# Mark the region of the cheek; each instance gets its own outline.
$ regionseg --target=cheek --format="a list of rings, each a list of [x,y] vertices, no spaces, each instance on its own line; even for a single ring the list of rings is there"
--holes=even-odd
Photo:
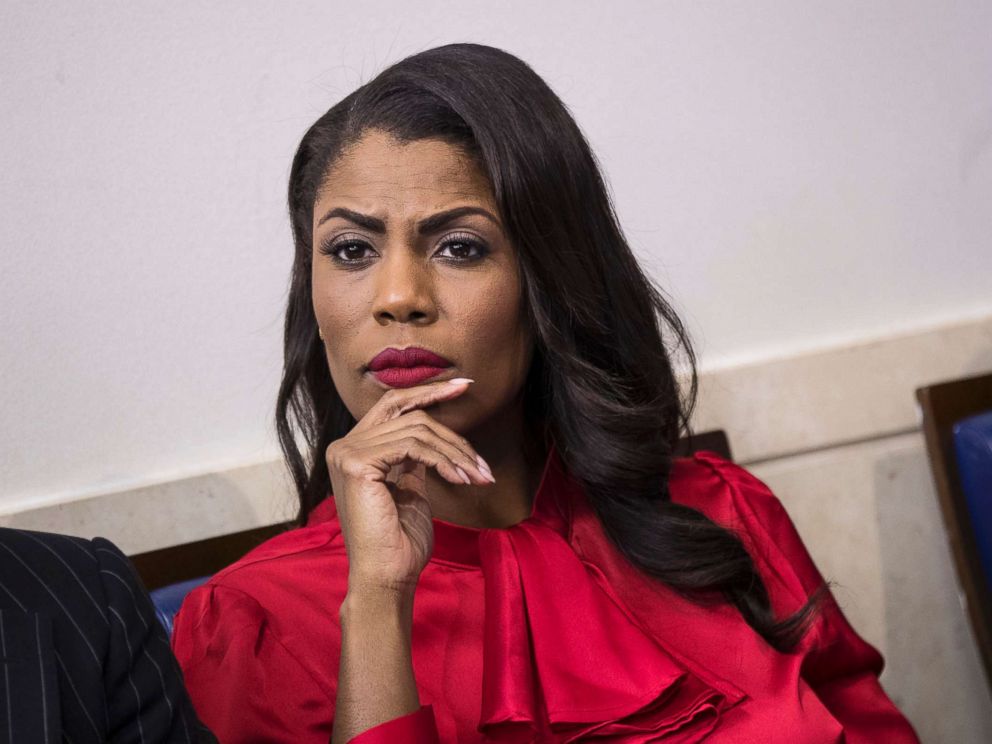
[[[488,388],[516,387],[523,382],[529,363],[530,340],[526,327],[523,305],[519,297],[519,286],[516,281],[503,276],[473,287],[471,291],[459,291],[450,302],[452,327],[458,337],[457,347],[462,350],[465,372],[486,379]]]
[[[366,360],[362,356],[365,351],[361,344],[362,321],[367,311],[353,287],[349,289],[348,282],[326,282],[321,280],[318,273],[312,286],[314,314],[325,336],[326,357],[333,382],[347,408],[357,416],[372,403],[362,400],[357,384],[356,371]]]
[[[362,301],[360,288],[346,281],[324,281],[317,275],[313,284],[313,302],[315,315],[326,337],[335,341],[329,346],[335,353],[336,363],[347,363],[348,350],[354,340],[359,336],[361,326],[360,321],[365,311],[365,305]]]

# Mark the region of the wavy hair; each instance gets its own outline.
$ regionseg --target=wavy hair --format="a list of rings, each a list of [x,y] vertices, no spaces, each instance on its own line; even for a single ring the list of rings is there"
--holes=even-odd
[[[528,316],[535,333],[534,360],[523,388],[526,410],[554,440],[566,469],[581,482],[608,538],[634,566],[696,602],[730,601],[748,623],[777,650],[793,650],[817,613],[825,585],[790,617],[775,619],[765,586],[740,538],[696,510],[671,501],[667,484],[679,436],[687,432],[697,392],[696,359],[685,327],[663,294],[643,272],[624,237],[594,154],[563,102],[527,64],[509,53],[481,44],[452,44],[417,53],[387,68],[323,114],[304,135],[292,162],[288,199],[295,251],[284,331],[284,368],[276,406],[277,435],[299,496],[298,524],[331,491],[325,449],[356,423],[333,385],[314,316],[311,292],[312,221],[316,195],[331,164],[369,129],[383,130],[403,142],[434,138],[460,147],[488,175],[508,238],[516,246]],[[685,391],[679,387],[673,360],[681,351],[689,373]]]

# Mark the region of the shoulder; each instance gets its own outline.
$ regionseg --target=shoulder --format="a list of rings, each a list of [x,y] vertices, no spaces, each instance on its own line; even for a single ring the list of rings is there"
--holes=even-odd
[[[13,572],[21,574],[11,582],[29,597],[24,603],[32,609],[52,613],[57,624],[68,623],[78,633],[89,637],[91,641],[114,635],[120,626],[127,628],[136,627],[144,634],[155,622],[154,611],[143,584],[132,563],[116,544],[105,538],[99,537],[88,539],[65,535],[21,530],[4,530],[0,540],[4,551],[11,560],[0,562],[5,580]]]
[[[91,539],[62,534],[0,527],[0,570],[5,575],[19,573],[51,588],[67,584],[70,595],[73,590],[85,590],[91,582],[106,583],[104,576],[108,570],[123,574],[129,585],[141,585],[131,562],[116,545],[106,538],[98,537]]]
[[[0,551],[4,558],[0,566],[19,564],[26,568],[24,564],[46,570],[51,566],[57,573],[73,569],[93,572],[96,566],[97,560],[90,540],[67,535],[4,527],[0,529]]]
[[[112,625],[139,626],[145,630],[153,623],[157,626],[154,609],[145,587],[133,564],[117,545],[105,538],[97,537],[90,542],[90,547],[97,562],[97,568],[104,598],[104,603],[110,612]]]
[[[7,591],[0,593],[0,600],[7,600],[29,609],[73,614],[72,609],[80,604],[92,611],[100,598],[99,560],[90,540],[65,535],[0,527],[0,581]],[[87,611],[80,614],[82,619],[91,620],[91,613]]]
[[[260,625],[285,614],[285,608],[295,606],[311,588],[318,586],[324,591],[334,593],[338,584],[343,592],[346,580],[347,557],[339,526],[334,522],[293,529],[269,539],[189,593],[176,618],[174,637],[194,627],[215,622],[218,627],[232,628],[236,625]]]
[[[779,500],[765,483],[741,466],[727,460],[712,452],[703,451],[686,458],[677,458],[669,478],[669,494],[673,501],[699,510],[718,523],[733,529],[757,530],[760,536],[762,526],[767,526],[768,520],[776,520],[787,514]]]
[[[687,458],[677,458],[669,479],[669,493],[673,502],[694,508],[722,526],[732,530],[742,539],[773,595],[777,595],[788,604],[801,604],[805,597],[823,581],[783,503],[764,482],[744,468],[713,453],[704,451]]]
[[[200,689],[212,700],[229,694],[239,697],[247,680],[268,674],[294,689],[311,688],[326,699],[335,683],[323,661],[326,657],[312,654],[315,643],[332,658],[339,641],[335,619],[348,584],[346,555],[339,529],[330,523],[294,529],[272,538],[188,593],[174,619],[172,646],[195,697]]]
[[[268,539],[234,563],[215,574],[207,583],[248,590],[258,587],[258,581],[281,580],[290,575],[299,576],[301,571],[315,568],[319,565],[338,561],[346,556],[344,544],[338,524],[334,522],[292,529]]]
[[[88,673],[99,668],[106,650],[109,636],[109,622],[104,593],[100,578],[98,559],[90,540],[52,533],[4,528],[0,530],[0,610],[14,610],[48,619],[51,623],[53,643],[64,652],[68,666],[86,668]]]
[[[54,619],[56,642],[63,637],[75,639],[82,635],[94,661],[105,660],[101,649],[119,625],[137,625],[144,632],[154,620],[154,612],[144,587],[131,562],[115,544],[104,538],[88,539],[52,533],[0,528],[0,582],[6,590],[2,596],[22,610],[47,614]]]

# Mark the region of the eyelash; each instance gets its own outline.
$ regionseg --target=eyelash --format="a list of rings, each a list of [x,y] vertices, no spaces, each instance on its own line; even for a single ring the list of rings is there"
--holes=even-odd
[[[350,238],[333,242],[325,243],[320,248],[321,253],[330,257],[337,264],[350,269],[361,268],[371,262],[371,258],[367,256],[350,260],[342,258],[338,253],[344,249],[353,248],[371,248],[370,243],[363,239]],[[464,258],[456,258],[444,257],[444,261],[454,264],[470,264],[479,261],[489,253],[488,247],[480,241],[466,234],[454,234],[446,238],[441,244],[441,250],[456,245],[463,245],[475,249],[475,255]]]

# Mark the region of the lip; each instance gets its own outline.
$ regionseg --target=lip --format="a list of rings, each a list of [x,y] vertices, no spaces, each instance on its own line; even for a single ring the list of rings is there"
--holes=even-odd
[[[421,347],[409,347],[404,349],[388,348],[376,355],[368,364],[369,371],[380,382],[391,387],[409,387],[417,385],[441,374],[453,365],[449,360]]]
[[[402,349],[390,348],[385,349],[375,356],[368,364],[368,369],[374,372],[390,368],[410,368],[423,366],[427,367],[442,368],[452,366],[452,362],[422,347],[409,347]]]
[[[429,367],[420,366],[407,368],[401,367],[391,367],[371,373],[380,382],[391,387],[401,388],[414,386],[422,383],[445,372],[448,368]]]

